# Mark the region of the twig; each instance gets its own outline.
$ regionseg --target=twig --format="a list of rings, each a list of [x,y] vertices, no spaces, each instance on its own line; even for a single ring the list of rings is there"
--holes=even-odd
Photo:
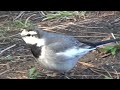
[[[3,43],[0,43],[0,45],[10,44],[9,43],[11,42],[7,42]]]
[[[102,21],[102,18],[93,18],[89,19],[86,19],[82,21],[79,22],[79,24],[83,24],[81,25],[91,23],[95,22]]]
[[[89,37],[94,38],[98,37],[99,38],[108,37],[106,36],[72,36],[75,37],[84,37],[88,38]]]
[[[90,70],[96,73],[106,77],[107,76],[101,73],[97,72],[91,68],[90,69]]]
[[[112,67],[112,68],[115,72],[116,76],[117,74],[117,79],[119,79],[119,75],[117,71],[115,70],[113,66]]]
[[[13,77],[7,76],[7,79],[28,79],[28,77],[27,76],[17,77]]]
[[[85,76],[86,78],[86,76],[90,77],[95,76],[102,76],[100,75],[69,75],[72,76],[79,76],[77,77],[81,76]]]
[[[0,64],[0,66],[6,66],[8,64]]]
[[[12,72],[19,73],[26,74],[27,70],[25,71],[14,71]]]
[[[12,11],[9,11],[9,15],[11,16],[8,17],[12,18],[13,21],[14,19],[14,18],[12,14]]]
[[[96,32],[85,32],[83,33],[88,33],[99,34],[107,34],[108,35],[110,33],[106,33]],[[113,35],[120,36],[119,34],[115,34]],[[77,32],[79,32],[78,30]],[[81,32],[81,31],[80,30],[80,32]]]
[[[111,78],[113,78],[109,72],[105,69],[102,67],[103,71],[104,69],[110,77]]]
[[[0,39],[12,38],[12,37],[16,36],[20,37],[20,33],[6,37],[1,37]]]
[[[90,67],[96,67],[94,65],[83,62],[77,62],[80,64]]]
[[[1,73],[0,74],[1,75],[10,71],[14,69],[14,68],[7,70]]]
[[[12,20],[14,21],[20,17],[21,17],[22,14],[26,12],[25,11],[21,11],[19,15],[14,19]]]
[[[9,15],[1,15],[0,18],[9,17]]]
[[[16,44],[13,45],[8,47],[0,52],[0,55],[9,49],[10,49],[16,46]]]
[[[70,23],[67,23],[60,25],[48,27],[41,27],[41,25],[38,25],[38,27],[48,29],[52,29],[50,30],[54,29],[58,29],[56,28],[60,29],[58,28],[63,29],[64,29],[70,25],[74,25],[74,23],[72,22],[68,22]]]
[[[111,24],[114,23],[118,22],[120,19],[120,17],[118,17],[118,18],[111,22]]]
[[[87,33],[98,34],[109,34],[107,33],[96,32],[85,32],[83,33]],[[77,32],[79,32],[78,30]],[[81,32],[81,31],[80,30],[80,32]],[[82,30],[82,32],[83,32],[83,31]]]
[[[99,68],[95,70],[97,71],[106,72],[106,71],[99,70],[101,69]],[[116,73],[114,72],[110,72],[109,73],[117,75],[116,74]],[[117,73],[119,75],[120,75],[120,72]],[[95,69],[95,68],[94,67],[94,69]]]
[[[117,39],[116,38],[112,32],[111,34],[113,38],[113,39]]]
[[[34,14],[30,16],[26,19],[25,23],[25,27],[28,21],[31,17],[37,15],[35,14]]]
[[[40,13],[41,12],[42,15],[45,16],[45,13],[43,11],[38,12]]]
[[[34,57],[32,56],[34,55],[30,54],[28,55],[27,55],[15,56],[13,57]]]
[[[61,32],[54,31],[50,29],[44,29],[44,31],[46,31],[55,33],[59,33]]]
[[[75,24],[73,25],[84,28],[94,28],[92,29],[96,28],[94,29],[99,28],[105,28],[103,27],[91,27],[83,25]]]
[[[44,17],[37,17],[32,20],[42,19]]]
[[[104,58],[111,55],[111,53],[106,53],[108,54],[105,54],[99,57]]]
[[[116,70],[114,69],[115,72],[117,76],[117,79],[119,79],[119,76]]]
[[[65,75],[66,78],[69,79],[71,79],[69,77]]]
[[[114,39],[116,39],[116,38],[112,32],[111,34]],[[119,45],[119,44],[116,40],[116,44]]]

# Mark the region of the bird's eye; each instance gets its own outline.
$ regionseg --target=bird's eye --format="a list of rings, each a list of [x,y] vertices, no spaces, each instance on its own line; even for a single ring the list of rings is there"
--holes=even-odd
[[[28,36],[32,36],[29,34],[25,35]]]

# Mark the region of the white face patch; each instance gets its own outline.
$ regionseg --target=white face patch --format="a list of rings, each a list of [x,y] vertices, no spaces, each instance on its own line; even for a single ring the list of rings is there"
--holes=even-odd
[[[33,35],[37,34],[37,32],[33,31],[28,31],[24,29],[23,30],[21,33],[21,36],[24,36],[28,34]]]
[[[34,36],[34,35],[38,34],[35,31],[28,31],[24,29],[21,33],[21,36],[24,36],[22,37],[23,39],[27,44],[30,44],[33,45],[33,44],[37,44],[38,47],[39,47],[45,44],[45,40],[44,39],[40,39]],[[31,36],[25,36],[27,35],[30,34]],[[33,36],[32,36],[33,35]]]
[[[23,40],[28,44],[32,44],[30,45],[37,44],[38,47],[42,46],[43,44],[44,46],[45,40],[43,39],[41,39],[31,36],[27,37],[23,37]]]
[[[67,50],[63,52],[55,53],[58,55],[64,55],[68,57],[74,57],[78,55],[81,57],[88,53],[88,52],[93,50],[97,48],[88,49],[84,48],[80,48],[78,49],[75,47],[72,48]]]

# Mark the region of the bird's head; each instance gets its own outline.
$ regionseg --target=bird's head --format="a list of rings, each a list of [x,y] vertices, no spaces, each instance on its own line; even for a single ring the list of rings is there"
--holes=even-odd
[[[28,29],[30,30],[24,29],[23,28],[21,33],[20,33],[22,37],[23,40],[28,44],[33,45],[38,44],[36,45],[40,46],[44,44],[44,40],[40,38],[38,37],[40,37],[37,31],[36,30]]]

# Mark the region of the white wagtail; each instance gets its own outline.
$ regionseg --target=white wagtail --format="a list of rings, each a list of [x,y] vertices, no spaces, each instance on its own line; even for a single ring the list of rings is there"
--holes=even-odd
[[[65,73],[72,69],[76,64],[79,59],[86,54],[91,51],[96,49],[99,46],[108,43],[118,41],[120,41],[120,38],[116,39],[109,40],[98,42],[93,43],[87,42],[79,41],[75,38],[71,37],[72,36],[56,33],[55,33],[44,31],[40,29],[32,30],[28,30],[24,29],[21,33],[21,35],[23,39],[26,43],[26,44],[30,45],[31,51],[33,55],[37,60],[42,67],[48,70],[57,71],[63,73]]]

